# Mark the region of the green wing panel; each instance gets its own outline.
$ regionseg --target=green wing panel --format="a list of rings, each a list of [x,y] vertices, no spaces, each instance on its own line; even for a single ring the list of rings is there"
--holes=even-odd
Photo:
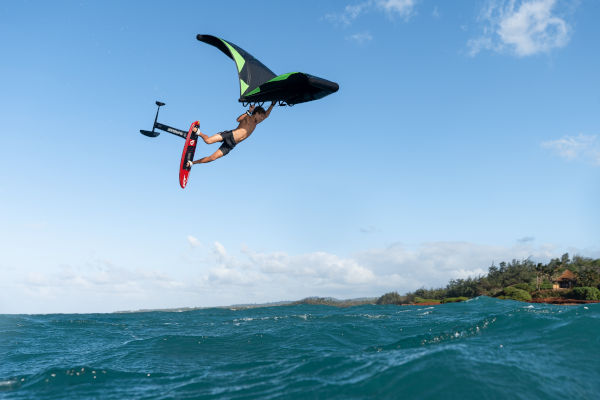
[[[291,75],[295,74],[298,72],[295,72],[291,73],[287,73],[282,75],[276,76],[264,83],[268,83],[280,81],[288,79]],[[245,96],[251,96],[256,94],[260,92],[262,88],[258,87],[254,89],[245,93]]]
[[[199,35],[196,36],[198,40],[216,47],[235,62],[237,68],[240,84],[240,100],[247,93],[254,90],[264,83],[276,77],[272,71],[250,54],[236,45],[227,41],[211,35]]]
[[[248,103],[258,103],[270,101],[278,101],[291,105],[319,99],[338,91],[339,87],[337,83],[304,73],[300,72],[293,72],[277,76],[264,83],[254,90],[246,92],[244,97],[240,100]]]

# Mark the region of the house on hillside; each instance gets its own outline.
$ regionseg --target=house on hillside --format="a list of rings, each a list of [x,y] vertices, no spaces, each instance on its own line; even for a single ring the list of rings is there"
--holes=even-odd
[[[577,279],[573,272],[567,269],[557,278],[553,280],[553,289],[556,290],[569,289],[574,287],[577,281]]]

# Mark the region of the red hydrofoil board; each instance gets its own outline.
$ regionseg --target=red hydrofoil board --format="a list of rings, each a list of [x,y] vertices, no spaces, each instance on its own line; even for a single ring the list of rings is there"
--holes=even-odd
[[[179,181],[182,188],[185,188],[187,184],[191,168],[187,166],[187,161],[193,161],[193,159],[197,143],[198,135],[192,131],[196,125],[199,129],[200,124],[199,121],[194,121],[191,125],[188,132],[182,154],[179,175]]]

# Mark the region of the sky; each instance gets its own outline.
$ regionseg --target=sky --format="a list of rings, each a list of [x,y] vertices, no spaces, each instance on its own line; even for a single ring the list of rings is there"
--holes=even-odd
[[[528,258],[542,262],[566,253],[600,258],[600,51],[600,2],[593,0],[480,0],[453,2],[440,0],[240,1],[22,1],[0,2],[0,117],[0,313],[78,313],[259,303],[323,296],[342,298],[376,297],[388,292],[445,286],[449,280],[484,274],[492,263]],[[249,138],[215,163],[194,166],[186,190],[179,188],[178,175],[183,139],[165,133],[154,139],[139,134],[139,129],[151,129],[157,100],[165,102],[158,121],[185,130],[197,119],[207,135],[234,128],[236,117],[243,113],[235,64],[218,50],[195,39],[197,33],[219,36],[245,49],[278,74],[301,71],[340,83],[340,91],[320,100],[289,107],[277,107]],[[196,157],[212,154],[219,145],[199,144]]]

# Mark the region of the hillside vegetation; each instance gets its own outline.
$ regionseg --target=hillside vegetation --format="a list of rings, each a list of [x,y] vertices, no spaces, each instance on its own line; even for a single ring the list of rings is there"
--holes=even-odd
[[[600,259],[594,259],[577,256],[570,260],[568,252],[560,258],[553,259],[547,264],[533,262],[528,259],[524,260],[514,260],[508,263],[502,261],[498,266],[491,264],[486,275],[461,279],[453,279],[444,288],[430,289],[421,288],[415,291],[401,295],[396,292],[387,293],[377,299],[376,304],[412,304],[419,303],[425,300],[429,302],[441,302],[458,301],[482,295],[506,299],[510,299],[522,301],[533,301],[540,299],[555,298],[581,300],[600,300]],[[566,270],[571,271],[576,279],[574,287],[570,289],[553,290],[553,282]]]

